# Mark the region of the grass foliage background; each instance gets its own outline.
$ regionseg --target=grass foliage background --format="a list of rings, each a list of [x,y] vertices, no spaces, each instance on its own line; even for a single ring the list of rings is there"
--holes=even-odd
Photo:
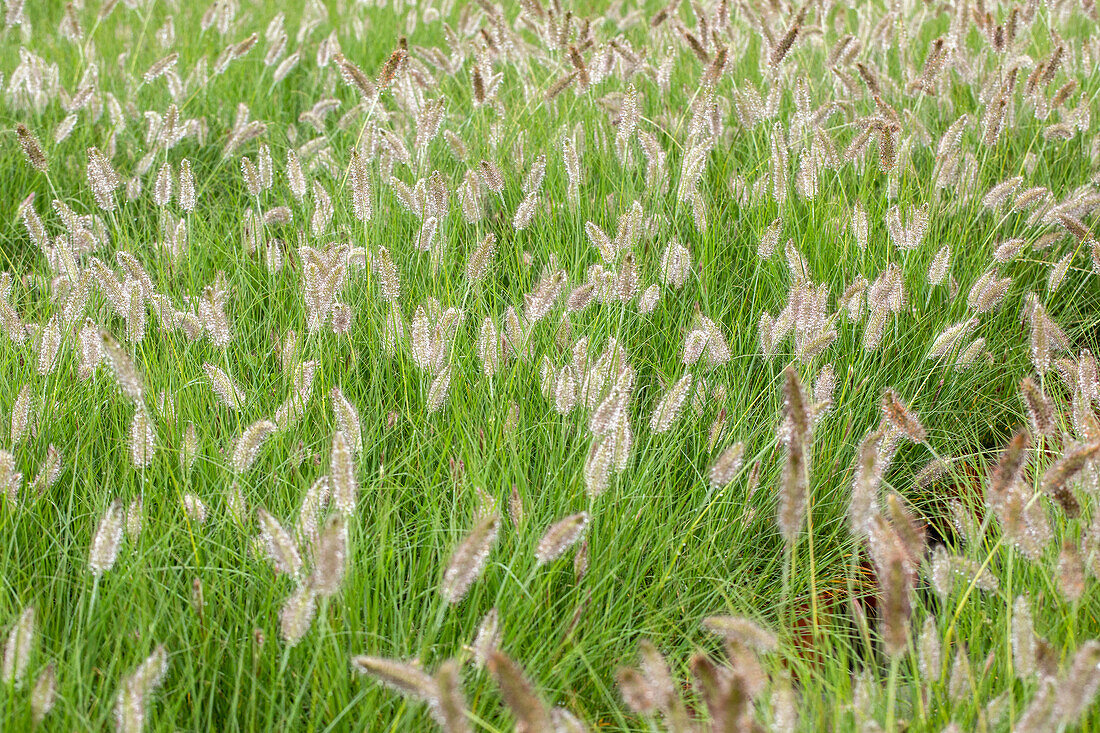
[[[972,127],[963,140],[981,164],[978,194],[959,206],[931,186],[934,148],[915,149],[892,198],[874,160],[823,173],[819,197],[740,206],[728,190],[730,175],[759,178],[768,168],[770,123],[744,130],[732,113],[701,182],[710,220],[702,233],[671,193],[646,190],[643,167],[626,168],[605,143],[615,133],[599,97],[626,87],[620,78],[546,103],[541,93],[569,66],[564,50],[500,68],[501,141],[489,145],[494,110],[474,107],[465,68],[428,95],[447,98],[446,127],[466,140],[470,160],[495,159],[505,168],[505,193],[489,199],[486,219],[469,225],[455,206],[441,226],[448,246],[438,274],[413,244],[419,226],[375,175],[373,220],[360,224],[340,183],[319,172],[338,209],[329,239],[390,249],[400,271],[405,315],[430,296],[467,314],[454,345],[455,381],[442,411],[425,414],[428,383],[405,351],[386,357],[381,346],[386,308],[372,273],[353,271],[342,299],[355,309],[350,335],[306,334],[295,239],[311,213],[291,197],[281,170],[286,148],[322,133],[338,165],[347,165],[358,131],[333,124],[358,96],[314,60],[318,42],[334,30],[345,54],[372,75],[406,32],[411,46],[443,44],[441,23],[408,20],[426,10],[327,2],[328,18],[305,40],[300,66],[278,85],[262,62],[265,42],[180,104],[182,115],[207,120],[207,144],[188,138],[162,158],[194,165],[199,204],[189,221],[191,252],[177,268],[160,253],[158,213],[147,192],[109,217],[110,248],[133,253],[178,306],[226,273],[233,340],[226,350],[151,326],[134,352],[151,396],[163,391],[176,401],[175,423],[152,408],[160,450],[144,471],[130,465],[127,433],[133,410],[104,368],[87,382],[76,378],[77,353],[69,341],[52,375],[38,376],[33,342],[0,346],[0,413],[28,383],[35,398],[33,437],[14,449],[18,469],[33,477],[52,443],[64,456],[62,477],[43,497],[0,503],[0,622],[6,628],[27,604],[36,606],[41,637],[30,670],[56,663],[60,694],[47,728],[100,730],[110,725],[118,682],[160,642],[169,648],[169,673],[150,710],[154,730],[410,730],[429,726],[426,710],[350,672],[349,657],[362,653],[421,660],[427,669],[462,650],[491,606],[500,610],[506,648],[545,694],[592,725],[625,731],[647,725],[624,709],[614,685],[615,667],[632,661],[638,638],[651,638],[681,671],[692,650],[718,647],[698,626],[703,615],[739,612],[775,628],[783,643],[767,664],[798,679],[803,726],[849,728],[853,670],[876,663],[851,616],[849,598],[873,593],[872,580],[853,566],[846,516],[855,446],[878,421],[880,395],[892,386],[922,418],[937,453],[957,459],[975,480],[925,491],[911,477],[932,456],[925,447],[905,445],[886,478],[926,518],[942,524],[946,491],[980,507],[978,480],[1024,416],[1015,388],[1031,370],[1027,327],[1019,321],[1024,292],[1035,291],[1078,348],[1096,349],[1100,289],[1083,252],[1055,295],[1045,295],[1046,267],[1075,243],[1065,239],[1053,252],[1026,251],[999,271],[1015,281],[1003,308],[980,319],[990,356],[964,372],[924,357],[943,328],[969,317],[964,294],[987,268],[996,242],[1032,234],[1023,214],[992,214],[979,203],[984,190],[1016,173],[1062,197],[1097,174],[1090,135],[1047,141],[1045,124],[1023,109],[995,147],[981,147]],[[631,409],[637,444],[630,468],[594,501],[584,491],[587,413],[560,417],[539,393],[538,358],[568,359],[554,340],[557,313],[534,328],[534,359],[509,362],[491,385],[480,373],[474,346],[480,321],[521,303],[552,254],[577,284],[599,257],[583,231],[589,219],[609,231],[634,199],[667,222],[635,248],[642,287],[656,281],[661,251],[673,237],[688,245],[698,266],[682,290],[665,289],[654,313],[597,304],[571,320],[598,350],[613,336],[626,347],[639,376]],[[837,342],[802,371],[806,382],[827,361],[837,370],[835,408],[814,431],[811,514],[822,628],[808,649],[805,610],[812,584],[802,539],[787,598],[782,596],[783,545],[774,524],[783,458],[774,440],[790,343],[771,361],[760,353],[757,325],[762,311],[781,311],[792,279],[781,255],[761,262],[756,245],[778,215],[818,283],[827,283],[832,303],[859,274],[873,280],[890,262],[901,266],[910,302],[873,353],[862,348],[863,327],[839,319]],[[360,503],[353,519],[346,585],[292,650],[279,640],[278,610],[293,586],[252,551],[253,528],[239,524],[225,504],[232,477],[226,451],[245,426],[274,412],[292,387],[276,348],[288,328],[300,333],[303,359],[318,360],[313,399],[294,429],[273,435],[240,485],[247,502],[292,523],[303,493],[326,469],[334,425],[328,390],[339,385],[361,416]],[[78,14],[90,39],[84,50],[56,34],[61,3],[28,4],[29,37],[14,27],[0,36],[0,69],[9,77],[23,45],[58,65],[62,83],[72,90],[95,54],[101,90],[136,108],[163,111],[171,100],[162,82],[137,85],[141,72],[164,53],[153,34],[172,16],[181,73],[284,12],[292,39],[303,7],[245,1],[229,37],[197,29],[202,5],[162,2],[137,11],[121,6],[97,25],[95,2]],[[63,144],[49,141],[65,113],[55,102],[36,114],[0,102],[0,247],[4,268],[18,278],[11,300],[27,322],[43,323],[60,307],[49,299],[50,270],[19,219],[18,204],[33,191],[39,213],[55,197],[82,213],[96,210],[84,174],[88,146],[106,147],[109,125],[82,120]],[[1067,651],[1100,631],[1095,581],[1076,605],[1061,600],[1051,563],[1031,565],[1000,550],[990,562],[999,573],[1015,562],[1010,588],[969,597],[955,619],[976,671],[970,683],[978,701],[1008,690],[1018,711],[1031,688],[1012,679],[1008,619],[1015,594],[1031,594],[1039,630]],[[242,213],[251,206],[236,157],[221,155],[240,103],[265,122],[278,173],[260,206],[290,205],[295,223],[274,230],[287,244],[287,263],[274,274],[242,244]],[[734,358],[708,375],[727,390],[726,402],[686,411],[672,432],[654,436],[646,426],[657,400],[684,371],[681,344],[697,310],[722,325]],[[505,507],[514,484],[527,511],[522,526],[506,524],[482,578],[459,606],[447,608],[436,590],[449,554],[474,521],[480,487]],[[666,147],[674,186],[702,65],[680,51],[667,96],[646,75],[637,75],[642,123]],[[113,500],[144,497],[144,531],[100,583],[93,608],[87,550],[98,519]],[[568,558],[536,570],[533,549],[547,524],[582,509],[591,511],[590,569],[578,585]],[[748,497],[745,475],[723,489],[709,487],[707,430],[721,407],[730,415],[725,442],[745,441],[747,465],[761,461],[760,489]],[[526,164],[540,151],[549,158],[543,197],[550,205],[525,232],[511,228],[526,167],[511,169],[521,144]],[[919,251],[897,251],[884,228],[887,208],[932,202],[933,222]],[[935,98],[909,102],[935,142],[960,113],[981,114],[974,86],[952,83],[949,109]],[[797,45],[786,63],[806,77],[816,107],[834,95],[820,38]],[[490,731],[511,727],[489,676],[470,672],[465,681],[474,723]],[[577,209],[565,204],[566,176],[557,141],[576,125],[584,129],[584,179]],[[762,85],[756,45],[736,50],[715,94],[728,102],[735,86]],[[438,169],[455,186],[466,169],[438,136],[417,169],[394,168],[405,182]],[[218,403],[202,371],[206,361],[224,367],[247,391],[247,404],[236,414]],[[975,726],[979,702],[942,699],[916,727]],[[488,231],[499,237],[491,278],[471,287],[463,274],[467,255]],[[117,136],[116,168],[128,171],[145,152],[144,124],[131,113]],[[927,267],[941,244],[951,244],[959,297],[926,284]],[[13,130],[20,121],[40,134],[51,164],[47,176],[26,165]],[[27,692],[0,686],[0,727],[15,730],[30,724]],[[951,19],[928,6],[912,11],[927,18],[907,47],[917,60]],[[855,201],[865,206],[872,229],[865,251],[841,225]],[[318,134],[298,117],[326,95],[343,104]],[[201,450],[193,473],[181,468],[178,450],[187,423],[197,425]],[[900,716],[914,716],[916,663],[901,665]],[[126,326],[94,292],[87,313],[117,335]],[[624,34],[656,56],[665,38],[642,22]],[[204,525],[190,520],[180,503],[185,492],[199,496],[211,510]],[[1024,48],[1037,59],[1053,47],[1037,21]],[[828,123],[841,151],[857,128],[841,114]],[[948,622],[958,609],[923,592],[918,603]],[[1095,119],[1096,70],[1076,77]],[[1072,46],[1091,33],[1082,17],[1059,29]],[[876,60],[895,80],[908,78],[896,51]],[[506,404],[519,403],[519,429],[505,433]],[[196,577],[207,601],[201,617],[189,604]],[[981,562],[996,538],[986,534],[984,546],[961,549]],[[444,19],[480,12],[459,2]],[[794,106],[786,89],[779,119],[788,121]],[[1038,157],[1033,174],[1022,173],[1027,153]],[[877,3],[858,14],[882,16]]]

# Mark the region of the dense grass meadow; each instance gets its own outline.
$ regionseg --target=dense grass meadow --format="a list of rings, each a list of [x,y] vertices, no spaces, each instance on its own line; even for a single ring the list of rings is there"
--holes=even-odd
[[[295,0],[5,0],[0,60],[0,731],[165,731],[1023,731],[1100,730],[1100,244],[1100,18],[1092,0],[654,2]]]

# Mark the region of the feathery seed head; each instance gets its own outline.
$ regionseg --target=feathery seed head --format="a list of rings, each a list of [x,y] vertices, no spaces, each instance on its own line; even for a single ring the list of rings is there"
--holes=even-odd
[[[94,575],[99,576],[110,570],[117,560],[123,532],[123,517],[121,501],[116,499],[101,517],[91,544],[89,559],[89,567]]]
[[[558,558],[581,539],[587,529],[590,517],[586,511],[562,519],[550,526],[543,535],[537,546],[535,554],[538,565],[548,564]]]
[[[482,573],[498,534],[500,525],[500,515],[491,514],[480,521],[459,544],[454,551],[443,576],[440,588],[441,595],[447,603],[457,604],[464,598],[472,585]]]

